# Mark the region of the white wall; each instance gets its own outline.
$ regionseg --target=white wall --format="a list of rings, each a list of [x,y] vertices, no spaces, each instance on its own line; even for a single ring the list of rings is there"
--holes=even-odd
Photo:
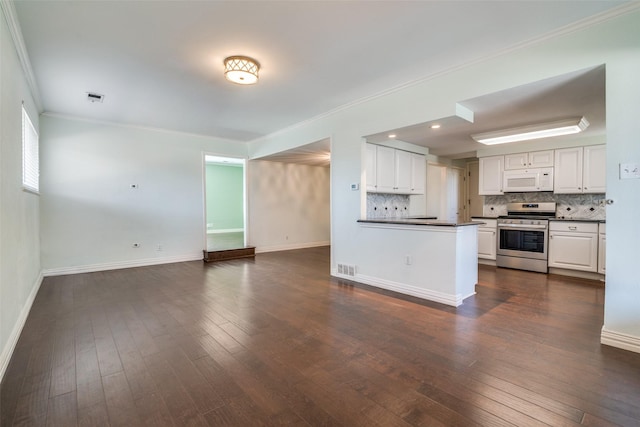
[[[45,115],[41,117],[41,219],[42,237],[41,252],[43,269],[49,274],[94,270],[201,258],[204,247],[203,152],[238,157],[246,157],[246,145],[212,138],[75,120]],[[140,248],[132,248],[133,243],[140,243]],[[131,189],[130,184],[136,184],[139,188]],[[157,245],[161,245],[163,250],[157,251]]]
[[[640,201],[640,180],[620,181],[616,171],[620,162],[640,162],[638,139],[640,124],[636,117],[640,111],[640,81],[637,77],[640,73],[640,12],[635,4],[630,6],[629,13],[583,28],[578,28],[534,44],[453,71],[418,83],[410,87],[338,111],[251,143],[248,152],[254,157],[309,143],[330,136],[332,140],[332,269],[339,263],[356,264],[359,272],[369,274],[377,268],[372,262],[371,250],[358,239],[359,226],[356,221],[360,216],[365,198],[363,184],[360,193],[350,191],[348,183],[361,182],[363,167],[363,136],[454,115],[456,102],[606,63],[607,109],[607,142],[608,196],[616,201],[607,211],[607,276],[605,310],[605,329],[620,334],[636,351],[640,351],[640,277],[637,273],[637,242],[640,237],[640,221],[636,219]]]
[[[0,380],[5,372],[9,359],[41,281],[39,245],[39,196],[22,190],[22,111],[21,106],[23,101],[36,129],[38,128],[38,113],[24,76],[5,18],[4,12],[0,12],[0,93]]]
[[[256,247],[257,252],[326,245],[330,243],[330,168],[277,162],[256,160],[248,162],[247,171],[248,211],[248,244]]]

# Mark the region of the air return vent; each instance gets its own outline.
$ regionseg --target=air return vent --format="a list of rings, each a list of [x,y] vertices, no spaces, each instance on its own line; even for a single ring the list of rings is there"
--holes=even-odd
[[[337,266],[338,274],[355,277],[355,275],[356,269],[354,265],[342,264],[338,264]]]
[[[87,92],[87,100],[91,102],[97,102],[102,103],[104,99],[104,95],[90,92]]]

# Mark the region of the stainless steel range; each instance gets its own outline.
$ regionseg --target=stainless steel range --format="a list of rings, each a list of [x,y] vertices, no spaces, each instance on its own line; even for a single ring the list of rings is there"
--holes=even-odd
[[[545,202],[543,203],[508,203],[507,207],[508,215],[498,218],[497,223],[498,230],[497,237],[497,249],[496,266],[526,270],[547,273],[548,269],[548,237],[549,219],[555,218],[556,202]]]

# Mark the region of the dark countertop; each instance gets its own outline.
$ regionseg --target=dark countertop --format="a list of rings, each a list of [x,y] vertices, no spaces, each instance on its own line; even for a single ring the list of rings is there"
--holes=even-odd
[[[582,218],[569,218],[557,217],[549,220],[552,221],[568,221],[583,222],[587,222],[604,223],[607,221],[602,219]]]
[[[479,225],[479,222],[466,222],[458,223],[452,222],[433,219],[422,219],[427,217],[423,217],[419,218],[401,218],[361,219],[356,222],[363,223],[394,224],[399,225],[418,225],[433,226],[456,227],[474,225]]]

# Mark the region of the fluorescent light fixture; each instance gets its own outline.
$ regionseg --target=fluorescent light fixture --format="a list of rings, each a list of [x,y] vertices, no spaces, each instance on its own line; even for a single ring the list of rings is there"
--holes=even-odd
[[[471,135],[474,140],[485,145],[491,145],[514,142],[544,138],[572,134],[578,133],[583,131],[589,126],[589,122],[583,117],[581,118],[576,118],[556,121],[497,131]]]

